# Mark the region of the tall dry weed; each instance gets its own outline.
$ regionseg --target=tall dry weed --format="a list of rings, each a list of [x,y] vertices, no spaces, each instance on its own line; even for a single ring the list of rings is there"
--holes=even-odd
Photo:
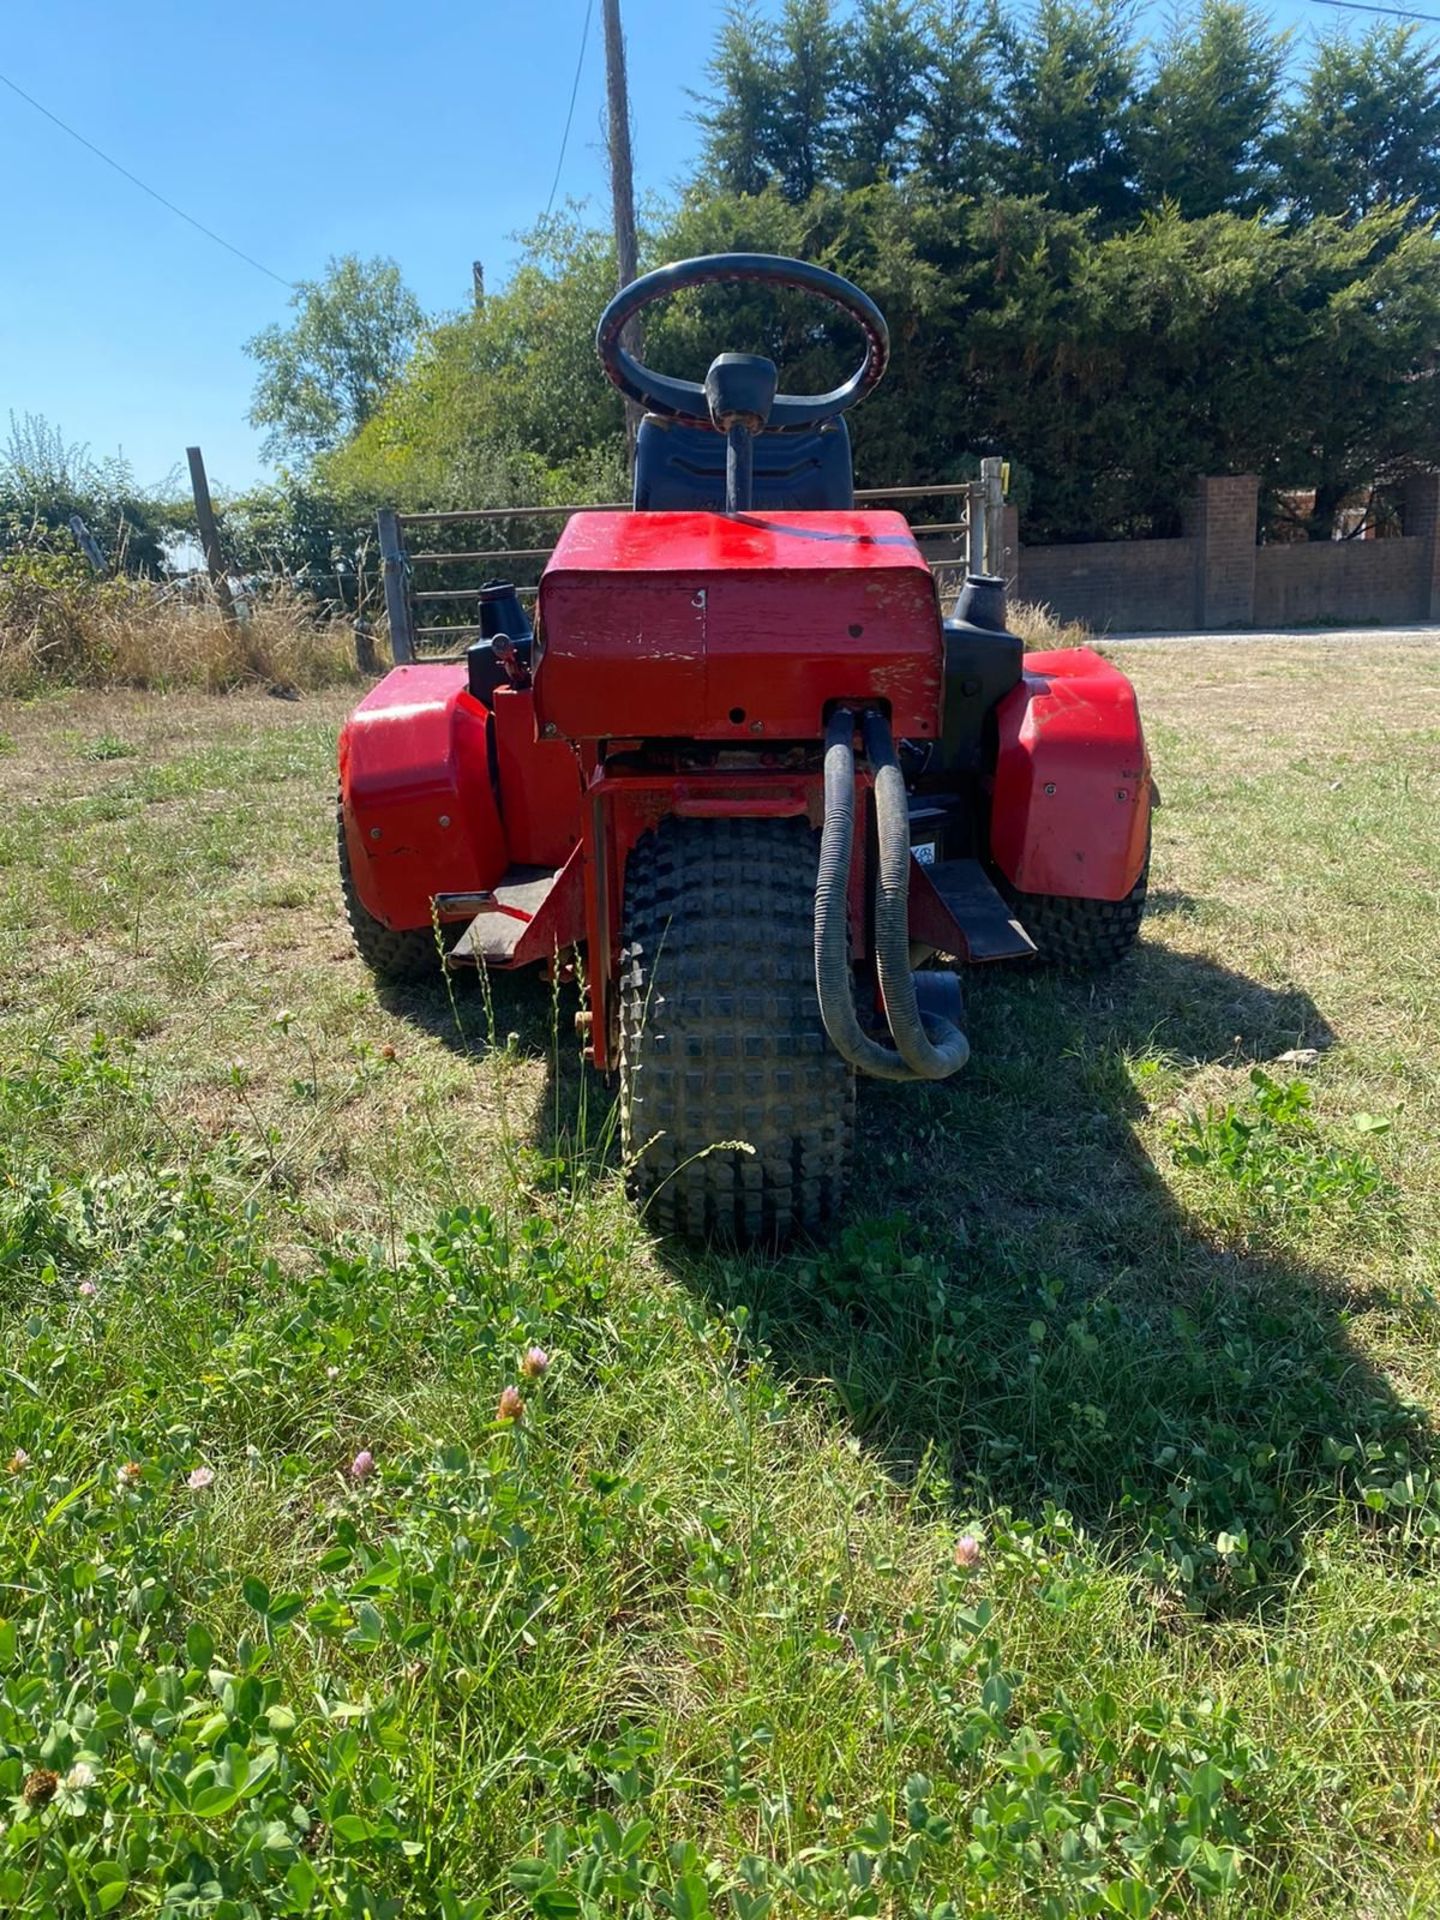
[[[11,555],[0,567],[0,695],[23,696],[53,685],[225,691],[256,684],[308,690],[359,680],[350,625],[318,616],[313,603],[282,585],[245,607],[237,624],[228,626],[208,589],[128,579],[97,579],[79,564],[56,555]]]
[[[1051,608],[1044,604],[1011,601],[1007,610],[1007,629],[1022,638],[1027,651],[1051,651],[1091,645],[1097,637],[1083,621],[1061,619],[1054,614]]]
[[[1096,637],[1083,621],[1060,619],[1048,605],[1009,598],[1007,603],[1006,624],[1008,630],[1022,639],[1027,651],[1049,651],[1091,645]],[[943,563],[934,568],[943,607],[949,610],[964,584],[967,570],[958,563]]]

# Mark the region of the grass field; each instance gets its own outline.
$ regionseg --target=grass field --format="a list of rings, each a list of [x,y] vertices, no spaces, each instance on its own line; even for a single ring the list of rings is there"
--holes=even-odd
[[[1161,787],[1148,937],[1130,965],[1098,982],[992,973],[971,986],[972,1067],[943,1089],[863,1089],[855,1204],[833,1243],[764,1263],[652,1245],[617,1195],[607,1096],[578,1073],[569,1001],[532,982],[380,998],[349,949],[333,876],[333,740],[346,700],[73,695],[0,708],[0,1318],[0,1813],[0,1911],[22,1915],[735,1915],[1428,1915],[1440,1911],[1440,907],[1440,648],[1152,649],[1133,655]],[[497,1417],[504,1388],[519,1388],[523,1419]]]

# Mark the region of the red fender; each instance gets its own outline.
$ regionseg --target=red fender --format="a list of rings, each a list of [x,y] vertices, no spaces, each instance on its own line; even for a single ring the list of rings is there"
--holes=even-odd
[[[357,892],[367,911],[393,930],[429,926],[434,894],[489,889],[509,866],[509,854],[491,777],[487,709],[468,693],[463,663],[421,663],[398,666],[365,697],[346,722],[338,746],[344,829]]]
[[[1146,858],[1151,802],[1150,768],[1133,688],[1125,675],[1089,648],[1026,655],[1022,681],[997,704],[998,752],[993,785],[990,839],[992,859],[1013,886],[1023,892],[1112,901],[1123,899],[1138,881]]]

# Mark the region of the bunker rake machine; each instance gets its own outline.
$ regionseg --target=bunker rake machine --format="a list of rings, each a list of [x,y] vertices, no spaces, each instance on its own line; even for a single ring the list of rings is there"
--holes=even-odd
[[[340,737],[342,883],[358,949],[376,973],[396,979],[435,970],[437,922],[452,966],[552,967],[581,952],[587,1059],[619,1079],[623,1143],[634,1189],[660,1230],[747,1244],[819,1228],[839,1207],[852,1139],[857,1074],[920,1082],[955,1074],[969,1057],[956,966],[1036,958],[1087,969],[1118,961],[1136,940],[1144,907],[1152,792],[1132,686],[1087,648],[1027,655],[1005,627],[1003,581],[972,574],[947,618],[932,574],[901,514],[855,509],[847,412],[881,381],[890,349],[883,315],[856,286],[814,265],[765,255],[727,254],[668,265],[622,289],[601,317],[596,341],[604,374],[645,413],[637,436],[633,511],[575,512],[542,573],[534,630],[511,586],[481,588],[477,639],[462,658],[400,663],[355,709]],[[819,397],[782,394],[768,358],[721,352],[700,385],[643,367],[623,344],[627,321],[658,298],[717,282],[755,283],[813,294],[859,326],[865,357],[845,384]]]

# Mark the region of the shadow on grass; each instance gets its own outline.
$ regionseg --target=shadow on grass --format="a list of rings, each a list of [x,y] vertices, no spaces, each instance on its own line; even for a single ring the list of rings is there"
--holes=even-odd
[[[377,981],[377,994],[387,1011],[476,1065],[497,1049],[509,1049],[516,1061],[543,1068],[539,1084],[533,1080],[521,1105],[529,1119],[516,1119],[516,1141],[548,1165],[547,1181],[564,1187],[581,1165],[589,1177],[619,1166],[618,1131],[612,1114],[613,1098],[609,1088],[583,1067],[573,1019],[581,1003],[574,984],[554,985],[538,967],[483,974],[467,966],[446,977],[437,966],[434,977],[403,983]]]
[[[517,1048],[526,1055],[543,1055],[553,1060],[556,1052],[555,990],[536,967],[516,972],[496,971],[484,976],[470,968],[458,969],[447,979],[437,962],[434,976],[407,982],[376,980],[377,995],[385,1009],[461,1055],[479,1057],[514,1035]],[[561,1004],[566,1017],[575,997],[573,989],[562,991]]]
[[[1147,1079],[1167,1085],[1167,1064],[1270,1062],[1290,1048],[1324,1049],[1334,1037],[1308,995],[1270,990],[1209,962],[1145,944],[1123,969],[1095,981],[994,971],[971,984],[972,1063],[960,1081],[922,1089],[864,1088],[854,1202],[833,1243],[767,1262],[669,1252],[670,1270],[725,1310],[748,1309],[750,1331],[783,1373],[824,1393],[893,1475],[922,1482],[963,1516],[1005,1508],[1032,1522],[1061,1507],[1128,1564],[1212,1607],[1288,1589],[1303,1568],[1306,1538],[1347,1511],[1365,1529],[1405,1525],[1404,1500],[1424,1500],[1431,1433],[1350,1340],[1345,1324],[1358,1303],[1343,1274],[1285,1256],[1231,1252],[1181,1207],[1135,1135]]]
[[[1166,915],[1186,919],[1198,917],[1203,903],[1198,897],[1180,889],[1153,887],[1148,891],[1146,906],[1147,921],[1152,923]]]
[[[1348,1338],[1345,1322],[1360,1304],[1342,1271],[1279,1255],[1234,1252],[1181,1207],[1134,1131],[1147,1106],[1146,1080],[1163,1089],[1174,1066],[1266,1064],[1293,1048],[1327,1049],[1335,1036],[1306,993],[1272,990],[1208,961],[1145,942],[1123,968],[1094,980],[998,969],[968,977],[973,1061],[957,1081],[917,1089],[864,1083],[851,1204],[832,1241],[767,1260],[662,1247],[662,1264],[721,1311],[747,1309],[749,1331],[784,1376],[821,1393],[897,1479],[922,1482],[964,1516],[1003,1507],[1032,1522],[1061,1507],[1128,1563],[1209,1606],[1289,1588],[1303,1567],[1306,1537],[1347,1511],[1371,1528],[1391,1528],[1408,1474],[1424,1499],[1431,1433]],[[574,1000],[533,974],[493,976],[489,1008],[473,976],[458,975],[453,1003],[442,982],[393,995],[390,1007],[463,1052],[483,1053],[489,1029],[550,1069],[530,1143],[557,1165],[585,1153],[591,1166],[602,1127],[609,1096],[588,1088],[569,1029]]]

